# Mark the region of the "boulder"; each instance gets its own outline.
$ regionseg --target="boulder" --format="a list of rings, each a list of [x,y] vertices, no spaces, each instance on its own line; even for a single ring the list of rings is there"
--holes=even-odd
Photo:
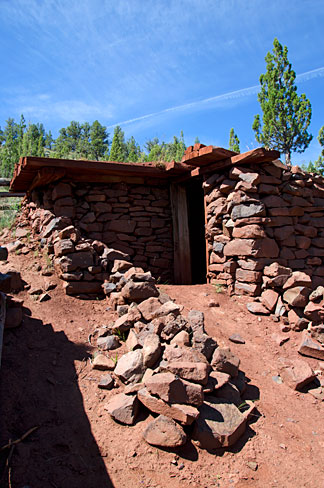
[[[304,361],[297,359],[291,360],[284,358],[279,358],[279,369],[280,375],[284,383],[285,383],[293,389],[296,390],[301,390],[305,386],[314,380],[316,376],[309,365]]]
[[[150,321],[154,319],[156,315],[157,310],[161,307],[161,303],[159,299],[155,297],[151,297],[141,302],[138,306],[138,308],[141,313],[143,317],[146,321]]]
[[[170,363],[173,362],[183,361],[190,362],[203,362],[208,363],[207,359],[203,354],[196,350],[192,348],[188,347],[177,347],[174,345],[166,345],[165,350],[163,355],[163,359]]]
[[[143,345],[143,359],[144,367],[150,368],[155,365],[160,358],[162,354],[162,350],[159,335],[151,333],[145,337]]]
[[[245,218],[260,216],[264,216],[265,214],[265,209],[264,204],[260,202],[258,203],[253,203],[247,202],[242,204],[234,206],[234,207],[231,213],[231,219],[234,221],[238,219]]]
[[[69,254],[69,253],[73,253],[74,249],[74,245],[71,239],[59,239],[54,245],[54,253],[56,257],[61,257],[61,256]]]
[[[249,302],[248,304],[247,302],[247,307],[248,311],[254,314],[263,315],[269,315],[269,311],[262,303],[258,302]]]
[[[158,414],[171,418],[185,425],[190,425],[196,420],[199,415],[198,409],[190,405],[180,404],[169,404],[165,402],[161,399],[154,396],[150,394],[147,388],[143,388],[143,384],[137,394],[139,401],[147,408],[151,411]]]
[[[202,384],[203,385],[207,384],[209,369],[211,368],[205,363],[201,363],[185,362],[178,361],[180,362],[174,362],[168,363],[166,369],[170,372],[179,377],[186,380]]]
[[[279,295],[276,291],[267,289],[269,290],[264,290],[261,295],[261,301],[264,306],[271,312],[274,312]]]
[[[131,281],[127,282],[123,288],[121,294],[124,299],[131,302],[140,302],[148,298],[153,297],[159,297],[159,291],[153,283],[147,282],[135,282]]]
[[[169,403],[191,404],[197,406],[201,405],[203,401],[203,390],[201,385],[196,384],[183,380],[171,373],[159,373],[151,377],[145,384],[146,387],[152,395],[156,395],[163,400]]]
[[[203,312],[196,310],[190,310],[188,314],[188,315],[187,319],[190,326],[193,331],[200,331],[204,332],[204,316]]]
[[[144,373],[143,356],[142,352],[139,350],[134,350],[136,351],[131,351],[123,355],[118,361],[114,371],[115,375],[123,382],[127,384],[133,383],[132,384],[140,382]]]
[[[138,411],[139,407],[139,402],[136,396],[132,395],[125,395],[124,393],[120,393],[113,397],[111,399],[106,405],[105,408],[112,417],[119,422],[125,424],[130,425],[134,424]]]
[[[212,358],[211,365],[214,370],[226,373],[233,377],[237,376],[240,363],[239,358],[233,354],[229,348],[222,348],[218,347],[214,353]]]
[[[64,283],[63,287],[67,295],[71,295],[90,294],[98,295],[102,294],[101,282],[97,281],[71,281],[73,282],[68,282]]]
[[[105,337],[99,337],[97,340],[97,346],[102,350],[106,351],[110,350],[114,350],[120,347],[120,343],[117,337],[113,335],[109,335]]]
[[[183,330],[174,336],[174,337],[170,342],[171,345],[176,345],[180,347],[190,346],[190,337],[187,331]]]
[[[303,286],[295,286],[297,287],[290,288],[284,292],[283,297],[283,301],[284,301],[293,307],[304,307],[306,306],[308,302],[308,298],[311,291],[310,288],[307,288]]]
[[[302,286],[310,288],[312,287],[312,282],[311,277],[307,274],[303,272],[299,271],[294,271],[288,279],[283,286],[284,290],[295,287],[300,286]]]
[[[247,418],[239,410],[235,405],[225,399],[210,397],[206,397],[205,401],[199,409],[200,414],[194,426],[193,437],[198,443],[201,448],[211,450],[222,447],[231,447],[245,432]]]
[[[193,333],[192,342],[192,347],[204,355],[208,361],[210,360],[214,352],[217,347],[217,343],[213,338],[206,334],[198,331]]]
[[[92,367],[93,369],[102,370],[113,370],[115,367],[115,362],[110,358],[109,358],[103,354],[99,354],[94,357],[94,358],[92,362]]]
[[[310,320],[315,323],[320,323],[324,321],[324,309],[323,302],[318,303],[311,301],[306,305],[306,306],[304,310],[304,315]]]
[[[167,417],[161,415],[149,423],[145,429],[143,433],[143,437],[148,444],[156,446],[163,447],[172,448],[181,446],[186,443],[187,437],[185,433],[181,427],[173,420]]]
[[[114,380],[110,374],[106,374],[101,376],[100,381],[97,386],[101,389],[109,390],[113,388],[114,384]]]
[[[119,272],[121,273],[126,271],[133,267],[132,263],[129,262],[124,260],[115,260],[114,263],[114,265],[111,272],[114,273]]]
[[[279,275],[286,275],[290,276],[292,272],[290,268],[285,267],[276,262],[275,262],[270,265],[265,267],[263,271],[263,275],[270,277],[275,277]]]
[[[204,387],[203,391],[205,392],[203,393],[212,393],[223,386],[231,380],[231,376],[229,374],[217,371],[211,371],[208,377],[208,379],[207,383]]]
[[[308,332],[309,331],[303,331],[301,342],[298,349],[299,354],[312,357],[320,360],[324,360],[324,348],[318,341],[314,340]]]

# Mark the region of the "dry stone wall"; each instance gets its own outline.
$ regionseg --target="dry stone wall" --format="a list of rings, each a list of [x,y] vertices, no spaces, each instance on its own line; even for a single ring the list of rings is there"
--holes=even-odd
[[[234,167],[219,174],[208,175],[203,183],[204,187],[206,209],[209,269],[209,277],[212,283],[228,286],[232,293],[259,296],[271,278],[264,271],[266,267],[275,262],[294,271],[301,271],[311,278],[311,289],[324,284],[324,179],[320,176],[303,172],[300,168],[294,166],[290,172],[278,161],[271,163],[255,164],[248,167]]]
[[[154,276],[162,281],[172,281],[173,261],[172,221],[168,186],[149,186],[121,183],[97,184],[75,184],[67,182],[60,182],[33,191],[29,200],[25,202],[22,217],[32,228],[33,234],[39,238],[41,245],[47,249],[49,256],[54,255],[55,268],[62,279],[66,281],[66,291],[70,294],[94,294],[100,292],[102,282],[108,278],[115,259],[131,261],[135,265],[151,271]]]

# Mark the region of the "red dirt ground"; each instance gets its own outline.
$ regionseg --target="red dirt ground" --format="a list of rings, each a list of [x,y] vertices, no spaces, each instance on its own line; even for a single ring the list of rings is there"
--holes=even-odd
[[[97,384],[102,373],[91,369],[90,358],[95,350],[89,343],[88,338],[95,328],[113,320],[114,316],[104,300],[84,301],[65,296],[61,283],[56,277],[44,278],[36,266],[40,263],[45,267],[45,262],[31,252],[26,256],[10,254],[9,267],[20,271],[23,279],[33,286],[44,286],[44,282],[49,280],[58,283],[57,288],[50,292],[51,300],[43,303],[36,301],[25,291],[19,293],[18,298],[24,300],[25,314],[22,326],[5,332],[2,363],[0,374],[1,415],[0,422],[0,445],[5,445],[9,439],[17,439],[32,427],[38,426],[37,430],[15,447],[11,460],[10,483],[6,471],[0,486],[15,488],[142,488],[193,488],[297,487],[318,488],[324,486],[324,437],[323,404],[308,394],[295,392],[285,385],[277,383],[271,378],[278,374],[278,357],[298,358],[297,347],[301,335],[289,331],[290,340],[280,348],[271,336],[281,327],[270,318],[259,319],[246,311],[246,298],[230,297],[222,293],[217,293],[212,285],[180,286],[160,286],[178,303],[184,305],[185,313],[191,308],[204,311],[207,331],[220,342],[228,345],[241,358],[241,368],[249,379],[246,397],[256,400],[257,412],[244,437],[230,450],[218,450],[212,453],[199,449],[194,443],[189,442],[175,453],[150,447],[140,436],[151,416],[143,415],[134,427],[121,426],[113,421],[104,409],[106,401],[119,390],[108,392],[98,389]],[[243,345],[231,344],[228,339],[232,333],[239,333],[247,342]],[[220,307],[208,308],[210,299],[218,300]],[[318,361],[304,358],[314,369],[318,369]],[[247,464],[252,461],[258,464],[255,471]],[[9,266],[1,263],[0,272]],[[119,357],[123,352],[122,348],[116,351]]]

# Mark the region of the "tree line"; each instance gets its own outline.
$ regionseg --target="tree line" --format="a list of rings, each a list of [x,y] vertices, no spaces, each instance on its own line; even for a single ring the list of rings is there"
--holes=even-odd
[[[72,121],[67,127],[60,129],[58,137],[54,140],[51,131],[46,132],[43,123],[26,123],[25,118],[21,115],[20,121],[16,122],[12,117],[8,119],[3,131],[0,126],[0,177],[11,177],[14,166],[21,156],[35,156],[68,159],[105,160],[124,162],[140,162],[181,160],[186,147],[182,130],[179,137],[174,136],[171,142],[160,141],[157,137],[147,141],[142,149],[133,136],[126,140],[124,132],[120,126],[115,126],[112,141],[106,127],[96,120],[91,125],[87,122],[83,123]]]

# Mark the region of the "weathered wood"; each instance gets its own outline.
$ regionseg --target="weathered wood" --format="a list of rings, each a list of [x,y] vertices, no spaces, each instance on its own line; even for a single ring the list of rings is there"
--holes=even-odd
[[[0,178],[0,186],[9,186],[10,184],[11,179],[10,181],[10,179],[2,178]]]
[[[203,167],[195,168],[191,173],[191,177],[200,176],[205,174],[219,171],[219,170],[233,166],[251,164],[257,164],[261,163],[270,162],[278,158],[279,152],[272,150],[268,150],[264,148],[259,148],[221,160],[215,162],[207,165]]]
[[[6,296],[4,293],[0,292],[0,367],[1,365],[2,350],[3,342],[3,334],[6,316]]]
[[[17,197],[23,197],[25,196],[25,192],[16,192],[18,193],[12,192],[0,192],[0,198],[4,198]]]
[[[170,192],[171,196],[171,204],[173,220],[174,257],[174,279],[176,284],[192,284],[191,260],[190,243],[189,234],[188,215],[186,189],[182,185],[171,184]]]
[[[66,170],[63,168],[44,167],[39,169],[30,187],[29,186],[29,191],[31,191],[36,188],[42,186],[44,186],[63,178],[65,176]]]

